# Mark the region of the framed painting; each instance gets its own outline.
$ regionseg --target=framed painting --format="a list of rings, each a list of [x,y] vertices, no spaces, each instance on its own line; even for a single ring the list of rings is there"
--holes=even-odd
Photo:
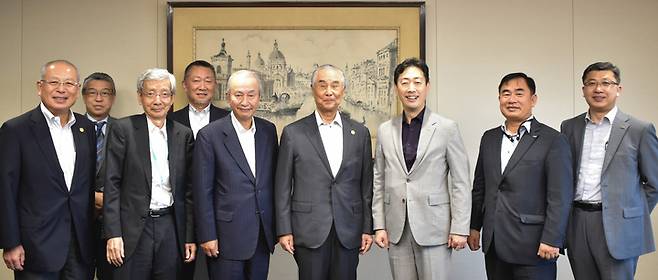
[[[414,57],[424,58],[425,33],[424,2],[203,2],[169,2],[167,35],[168,69],[181,81],[187,64],[195,60],[205,60],[211,63],[215,69],[218,86],[213,101],[216,106],[228,108],[225,94],[229,76],[235,71],[246,69],[256,71],[264,82],[257,115],[275,123],[280,133],[284,126],[313,112],[315,106],[310,86],[312,71],[320,65],[331,64],[343,70],[346,78],[346,94],[339,110],[354,120],[365,124],[375,138],[378,125],[400,111],[392,81],[394,68],[403,58]],[[177,94],[174,107],[179,108],[187,104],[185,94]]]

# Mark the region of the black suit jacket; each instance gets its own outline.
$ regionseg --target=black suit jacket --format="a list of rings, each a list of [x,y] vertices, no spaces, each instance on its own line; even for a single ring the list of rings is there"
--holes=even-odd
[[[271,253],[274,248],[274,240],[273,207],[274,177],[278,144],[275,125],[265,120],[255,117],[255,153],[256,175],[252,173],[229,115],[202,128],[197,135],[194,158],[193,183],[198,243],[218,239],[221,258],[236,260],[245,260],[253,257],[262,231]]]
[[[277,232],[278,236],[293,233],[295,245],[311,248],[316,248],[322,245],[328,236],[333,222],[339,240],[344,247],[350,249],[358,248],[361,244],[361,235],[365,233],[369,234],[373,232],[371,211],[373,174],[372,163],[372,153],[370,133],[366,127],[342,115],[343,133],[343,147],[342,164],[334,178],[325,152],[315,116],[312,114],[285,127],[282,134],[277,166],[277,172],[275,182],[275,209]]]
[[[482,240],[484,253],[488,251],[494,241],[498,258],[510,263],[526,265],[534,265],[542,261],[537,255],[540,242],[563,249],[569,213],[573,196],[573,181],[571,163],[571,152],[566,137],[555,130],[533,119],[529,133],[524,134],[501,175],[501,144],[503,140],[503,132],[499,126],[485,132],[481,140],[472,193],[471,229],[483,230]]]
[[[108,134],[104,196],[104,220],[105,238],[122,237],[126,259],[133,253],[143,229],[145,220],[149,211],[151,196],[151,182],[152,174],[150,158],[149,137],[146,115],[142,114],[124,118],[114,121]],[[193,220],[192,197],[189,178],[193,148],[193,138],[191,130],[176,122],[166,121],[170,182],[174,201],[173,205],[176,231],[180,252],[184,257],[184,244],[194,242],[193,233]]]
[[[76,151],[75,167],[70,192],[67,188],[48,126],[40,107],[39,107],[4,123],[0,129],[0,248],[7,249],[22,245],[26,253],[25,266],[30,271],[56,271],[61,269],[65,263],[71,238],[71,229],[73,223],[82,259],[90,264],[93,259],[93,189],[95,166],[95,138],[93,125],[86,117],[75,113],[76,122],[71,128]]]
[[[189,105],[188,105],[168,115],[168,119],[169,118],[182,124],[189,128],[190,127],[189,112]],[[210,104],[210,113],[209,122],[212,122],[221,118],[229,114],[229,111],[215,106],[212,104]]]

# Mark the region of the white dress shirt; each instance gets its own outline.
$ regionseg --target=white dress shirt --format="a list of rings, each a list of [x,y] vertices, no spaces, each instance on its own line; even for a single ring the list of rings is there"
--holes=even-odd
[[[72,179],[74,173],[76,157],[76,151],[71,128],[76,122],[75,116],[69,109],[69,121],[63,126],[61,126],[60,117],[53,114],[47,109],[43,103],[41,103],[40,108],[46,120],[60,166],[64,175],[65,183],[68,190],[70,191],[71,187]],[[87,133],[94,133],[93,130]]]
[[[173,204],[173,197],[169,175],[168,150],[168,146],[166,126],[166,119],[161,129],[153,124],[151,120],[147,117],[147,123],[149,135],[149,141],[152,183],[151,184],[151,196],[150,209],[155,210],[172,206]]]
[[[328,124],[324,123],[321,117],[317,111],[315,111],[316,122],[318,126],[324,149],[328,159],[333,176],[336,176],[342,163],[343,147],[343,135],[342,122],[340,113],[337,113],[333,121],[329,122]]]
[[[608,112],[598,125],[592,121],[588,111],[585,119],[586,123],[581,156],[580,167],[577,175],[578,177],[576,187],[576,191],[574,199],[578,201],[583,201],[591,203],[596,203],[601,202],[601,189],[600,182],[602,169],[609,138],[613,122],[616,116],[618,110],[616,106]]]
[[[518,130],[516,134],[513,134],[509,131],[507,129],[504,122],[501,126],[502,132],[503,130],[501,149],[501,175],[505,169],[508,162],[519,143],[521,138],[525,134],[530,132],[531,125],[531,121],[534,117],[532,116],[522,123]]]
[[[200,111],[198,111],[191,105],[188,106],[189,109],[188,112],[190,122],[190,126],[193,132],[194,138],[196,138],[198,131],[209,123],[210,119],[210,103],[208,106]]]
[[[230,113],[231,117],[232,123],[237,135],[244,154],[246,158],[250,168],[253,176],[256,177],[256,166],[255,143],[256,124],[252,116],[252,124],[250,128],[244,128],[240,123],[235,116],[233,112]]]

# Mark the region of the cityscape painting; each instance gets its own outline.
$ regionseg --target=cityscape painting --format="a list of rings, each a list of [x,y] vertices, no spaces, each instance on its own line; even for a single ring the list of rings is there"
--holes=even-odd
[[[397,113],[397,101],[392,84],[393,71],[398,61],[398,29],[292,29],[288,30],[248,29],[210,29],[195,29],[194,34],[194,59],[206,60],[214,66],[217,78],[218,91],[213,102],[217,107],[228,108],[225,94],[229,76],[235,71],[247,69],[257,72],[263,81],[260,104],[257,115],[275,123],[280,133],[285,125],[312,113],[315,107],[310,85],[312,72],[320,65],[331,64],[344,71],[346,78],[346,93],[339,110],[354,120],[367,126],[375,138],[378,125]]]

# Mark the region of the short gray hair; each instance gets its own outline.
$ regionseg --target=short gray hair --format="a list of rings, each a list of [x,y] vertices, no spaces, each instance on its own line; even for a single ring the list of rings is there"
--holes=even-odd
[[[312,76],[311,83],[311,87],[313,87],[316,81],[318,73],[321,70],[325,70],[330,69],[338,73],[340,79],[343,84],[345,90],[347,87],[347,81],[345,77],[344,72],[339,68],[331,64],[324,64],[319,66],[313,71]]]
[[[89,82],[94,81],[103,81],[108,82],[111,86],[112,95],[116,95],[116,90],[114,81],[111,76],[105,73],[101,72],[96,72],[91,74],[87,77],[84,80],[82,88],[82,92],[84,95],[88,88],[89,84]]]
[[[145,80],[168,80],[170,83],[170,87],[172,94],[175,94],[176,88],[176,80],[174,75],[168,72],[168,70],[159,68],[152,68],[148,69],[139,76],[137,82],[137,91],[142,93],[143,85]]]
[[[59,60],[54,60],[47,62],[43,64],[40,70],[40,75],[42,80],[46,79],[45,78],[45,74],[47,70],[48,67],[54,64],[61,63],[67,64],[76,70],[76,81],[78,82],[80,81],[80,77],[79,72],[77,68],[74,64],[67,60],[61,59],[57,59]]]
[[[232,73],[227,82],[227,86],[226,93],[230,93],[232,86],[233,81],[238,78],[254,78],[257,82],[259,88],[258,91],[259,95],[261,95],[263,91],[263,84],[262,80],[257,72],[249,70],[240,70],[233,73]]]

